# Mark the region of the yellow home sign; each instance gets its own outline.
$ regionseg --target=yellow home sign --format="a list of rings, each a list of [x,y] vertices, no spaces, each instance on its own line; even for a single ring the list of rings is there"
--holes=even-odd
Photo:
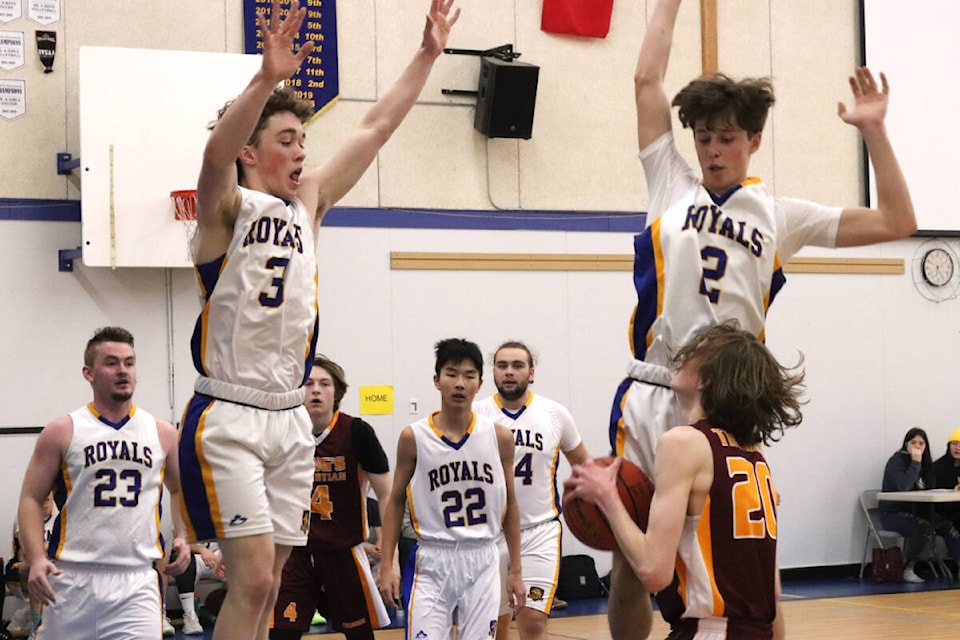
[[[380,385],[378,386],[360,386],[360,413],[376,415],[392,414],[394,402],[393,397],[393,387],[390,385]]]

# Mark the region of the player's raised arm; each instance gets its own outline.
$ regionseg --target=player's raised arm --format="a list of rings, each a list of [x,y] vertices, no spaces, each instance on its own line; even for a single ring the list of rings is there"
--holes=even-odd
[[[838,103],[838,114],[844,122],[857,127],[867,147],[875,172],[878,199],[876,210],[861,207],[845,208],[842,213],[837,235],[837,246],[857,246],[907,237],[916,231],[917,223],[910,193],[887,133],[885,120],[889,97],[889,86],[885,75],[881,72],[879,88],[872,73],[865,67],[860,67],[849,80],[854,98],[854,105],[849,111],[843,102]]]
[[[668,65],[675,24],[681,0],[658,0],[647,25],[634,76],[637,118],[638,148],[642,150],[659,137],[671,129],[670,103],[663,85]]]
[[[197,215],[199,236],[198,253],[204,256],[222,254],[229,244],[233,219],[239,206],[236,162],[254,130],[268,99],[276,85],[294,74],[314,47],[311,40],[294,52],[291,48],[306,14],[306,8],[300,8],[298,0],[293,0],[289,13],[284,19],[280,19],[279,0],[273,0],[270,22],[261,13],[257,17],[258,26],[263,34],[263,52],[261,66],[242,93],[229,105],[213,129],[205,148],[198,183]],[[216,242],[217,248],[203,246],[209,242]],[[225,215],[230,227],[223,231]]]
[[[453,10],[454,0],[432,0],[426,20],[421,43],[412,60],[398,78],[366,114],[356,130],[324,165],[304,175],[298,194],[308,210],[316,212],[318,223],[327,210],[343,197],[358,181],[387,141],[409,112],[424,86],[436,60],[446,45],[450,32],[460,15],[460,9]]]

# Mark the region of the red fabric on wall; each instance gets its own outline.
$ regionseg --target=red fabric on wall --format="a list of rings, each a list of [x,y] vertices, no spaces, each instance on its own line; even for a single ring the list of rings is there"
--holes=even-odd
[[[608,34],[613,4],[613,0],[543,0],[541,27],[543,31],[553,33],[604,38]]]

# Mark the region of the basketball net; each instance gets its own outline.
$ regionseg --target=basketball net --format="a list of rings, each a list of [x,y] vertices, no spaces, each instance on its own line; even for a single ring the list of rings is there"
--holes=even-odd
[[[185,233],[187,242],[187,258],[191,263],[193,260],[193,240],[196,232],[197,222],[196,218],[197,190],[177,190],[169,192],[173,204],[174,218],[181,223]]]

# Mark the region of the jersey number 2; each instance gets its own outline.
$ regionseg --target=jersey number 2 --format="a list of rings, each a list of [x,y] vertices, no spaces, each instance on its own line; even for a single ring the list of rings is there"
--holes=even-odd
[[[712,304],[716,304],[719,300],[721,289],[712,285],[724,277],[727,265],[727,255],[725,251],[717,247],[712,246],[708,246],[701,249],[701,258],[703,262],[702,275],[700,283],[700,294],[705,295]],[[707,282],[712,280],[712,284]]]

